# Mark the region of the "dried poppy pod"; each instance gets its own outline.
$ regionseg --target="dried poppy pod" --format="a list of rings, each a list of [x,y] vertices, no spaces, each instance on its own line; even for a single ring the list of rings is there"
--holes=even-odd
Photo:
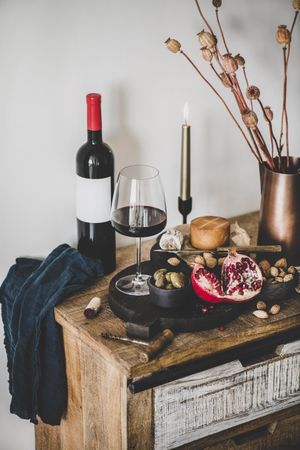
[[[215,8],[217,8],[221,7],[222,3],[222,0],[212,0],[212,3]]]
[[[246,93],[246,97],[250,100],[254,100],[258,99],[260,95],[260,91],[258,87],[253,85],[252,85],[248,87],[247,86]]]
[[[171,52],[175,53],[179,52],[181,48],[181,45],[177,40],[169,38],[165,41],[165,43],[167,47]]]
[[[213,54],[208,48],[204,47],[205,48],[201,48],[201,51],[203,59],[208,62],[211,62],[213,57]]]
[[[258,121],[258,119],[256,113],[252,111],[247,112],[249,113],[242,114],[242,119],[244,123],[247,127],[252,129],[256,128]]]
[[[234,73],[237,71],[238,67],[238,65],[234,57],[233,58],[231,54],[227,54],[223,55],[223,66],[225,70],[225,72],[229,74]]]
[[[276,34],[276,39],[279,44],[285,47],[285,46],[289,44],[290,40],[290,32],[287,28],[286,25],[279,25]]]
[[[221,74],[220,72],[220,78],[222,82],[225,87],[231,87],[231,84],[227,74],[226,75],[223,71]]]
[[[209,32],[207,32],[204,30],[203,30],[197,34],[198,38],[202,48],[205,47],[206,47],[209,49],[213,48],[217,44],[217,40],[216,36]]]
[[[237,54],[234,58],[238,65],[240,66],[244,66],[245,64],[245,59],[239,54]]]
[[[273,113],[270,107],[271,106],[266,106],[264,107],[265,119],[269,122],[271,122],[273,119]]]
[[[297,10],[300,10],[300,0],[293,0],[293,8]]]

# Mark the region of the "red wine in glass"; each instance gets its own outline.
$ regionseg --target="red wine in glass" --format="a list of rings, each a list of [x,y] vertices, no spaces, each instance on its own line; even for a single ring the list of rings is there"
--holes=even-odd
[[[149,294],[149,290],[147,282],[149,275],[141,273],[141,238],[152,236],[159,233],[165,228],[167,220],[166,206],[164,193],[160,179],[158,170],[154,167],[143,165],[126,166],[119,174],[113,197],[111,213],[111,223],[115,230],[124,235],[136,238],[137,258],[137,265],[136,274],[124,276],[116,282],[117,289],[126,294],[139,296]]]
[[[142,205],[134,208],[128,206],[115,210],[112,215],[111,220],[113,226],[120,234],[132,237],[139,238],[152,236],[158,234],[165,228],[167,220],[166,212],[154,207]],[[134,222],[130,222],[130,215],[135,214],[139,217],[142,217],[141,226],[136,226]]]

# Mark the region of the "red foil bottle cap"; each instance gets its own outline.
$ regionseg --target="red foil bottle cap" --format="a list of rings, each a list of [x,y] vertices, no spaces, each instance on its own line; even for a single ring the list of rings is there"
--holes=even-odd
[[[102,130],[101,106],[101,98],[100,94],[96,93],[89,93],[91,94],[87,94],[86,98],[87,106],[87,129],[93,131],[98,131]]]

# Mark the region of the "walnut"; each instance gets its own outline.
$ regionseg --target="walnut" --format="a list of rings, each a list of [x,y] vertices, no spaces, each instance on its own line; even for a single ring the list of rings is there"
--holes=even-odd
[[[268,277],[270,274],[270,270],[271,266],[269,262],[265,259],[261,261],[260,260],[259,264],[258,264],[261,270],[266,277]]]

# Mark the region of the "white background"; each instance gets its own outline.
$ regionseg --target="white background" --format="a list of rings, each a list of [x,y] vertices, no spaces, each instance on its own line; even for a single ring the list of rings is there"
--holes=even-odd
[[[259,205],[259,186],[257,164],[224,108],[182,58],[167,51],[162,43],[170,36],[177,38],[208,74],[208,67],[200,58],[196,35],[203,27],[192,0],[0,0],[0,195],[1,215],[0,252],[1,256],[0,275],[1,281],[16,257],[21,255],[44,256],[61,242],[76,243],[74,188],[74,160],[77,149],[85,141],[85,94],[94,91],[102,93],[104,138],[114,149],[117,171],[126,164],[147,163],[160,168],[167,199],[169,225],[180,223],[178,211],[180,136],[184,102],[189,102],[192,137],[192,178],[193,216],[212,214],[228,216],[257,209]],[[246,58],[249,81],[260,87],[264,104],[271,105],[274,111],[277,132],[280,113],[282,82],[282,52],[274,37],[277,25],[283,23],[290,26],[293,14],[290,0],[224,0],[221,15],[230,48],[235,55],[238,51]],[[1,343],[0,356],[0,448],[4,450],[34,449],[32,425],[9,414],[9,398],[7,386],[6,357]],[[299,21],[295,31],[289,74],[289,113],[291,154],[300,155],[299,138],[300,65]],[[201,0],[203,8],[209,18],[214,18],[210,0]]]

